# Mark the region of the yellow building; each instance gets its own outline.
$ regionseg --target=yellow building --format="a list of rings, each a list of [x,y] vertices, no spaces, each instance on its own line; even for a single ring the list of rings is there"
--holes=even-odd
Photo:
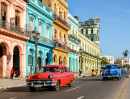
[[[77,34],[79,35],[79,39],[81,40],[80,48],[79,63],[79,68],[81,68],[83,73],[91,73],[92,72],[91,69],[94,68],[100,68],[101,60],[100,55],[100,51],[101,53],[100,47],[99,47],[86,37],[82,34],[81,33]],[[82,58],[82,67],[81,64],[81,56]]]
[[[68,19],[68,2],[67,4],[66,0],[42,0],[43,4],[44,4],[52,10],[53,10],[53,18],[54,16],[53,25],[53,39],[57,42],[56,44],[56,48],[53,49],[53,64],[60,64],[68,66],[68,56],[69,48],[67,47],[68,43],[68,31],[70,30],[70,26],[67,21]]]

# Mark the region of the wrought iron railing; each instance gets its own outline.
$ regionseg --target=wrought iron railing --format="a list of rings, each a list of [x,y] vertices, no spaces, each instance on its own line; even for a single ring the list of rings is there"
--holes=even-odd
[[[0,19],[0,27],[11,31],[14,32],[16,32],[22,35],[26,36],[31,37],[32,32],[17,26],[13,25],[12,24],[7,22]]]
[[[41,36],[40,36],[39,40],[45,42],[49,44],[55,45],[57,43],[53,40],[51,40],[45,37]]]
[[[80,43],[81,42],[80,39],[77,38],[76,35],[69,34],[68,37],[69,38],[75,39],[74,40],[79,42]]]
[[[70,49],[70,47],[63,45],[62,45],[56,41],[54,41],[55,46],[58,47],[62,48],[69,51]]]
[[[79,54],[79,52],[75,50],[71,49],[70,48],[70,52],[77,54]]]
[[[58,16],[59,15],[53,14],[54,19],[59,21],[69,28],[71,28],[70,24]]]

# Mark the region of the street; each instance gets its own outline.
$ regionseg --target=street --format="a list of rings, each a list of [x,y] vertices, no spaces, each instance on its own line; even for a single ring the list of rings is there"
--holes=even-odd
[[[102,80],[102,76],[86,77],[76,78],[74,82],[73,81],[73,86],[71,87],[66,86],[62,86],[60,89],[60,91],[55,91],[51,90],[44,88],[46,89],[37,89],[36,92],[30,92],[28,88],[23,86],[23,87],[10,88],[6,89],[0,90],[0,99],[129,99],[130,95],[130,86],[129,82],[130,82],[128,77],[126,77],[130,74],[128,72],[126,73],[122,73],[122,78],[118,81],[117,79],[113,80],[109,80],[105,81]]]

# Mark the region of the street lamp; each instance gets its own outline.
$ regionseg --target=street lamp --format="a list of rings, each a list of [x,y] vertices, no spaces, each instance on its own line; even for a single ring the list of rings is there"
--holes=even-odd
[[[81,70],[82,68],[82,56],[83,50],[84,49],[80,48],[79,51],[81,55]]]
[[[99,55],[97,55],[97,69],[98,67],[98,61]]]
[[[40,33],[36,33],[36,29],[35,27],[35,31],[32,31],[32,35],[35,42],[35,74],[39,73],[38,72],[37,61],[37,44],[39,40],[40,36]]]

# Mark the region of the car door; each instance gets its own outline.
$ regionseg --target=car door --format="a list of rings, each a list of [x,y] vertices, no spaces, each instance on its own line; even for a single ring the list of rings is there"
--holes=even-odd
[[[70,75],[68,74],[70,74],[67,68],[65,66],[64,68],[65,74],[66,78],[65,76],[66,82],[66,84],[69,84],[70,82]]]

